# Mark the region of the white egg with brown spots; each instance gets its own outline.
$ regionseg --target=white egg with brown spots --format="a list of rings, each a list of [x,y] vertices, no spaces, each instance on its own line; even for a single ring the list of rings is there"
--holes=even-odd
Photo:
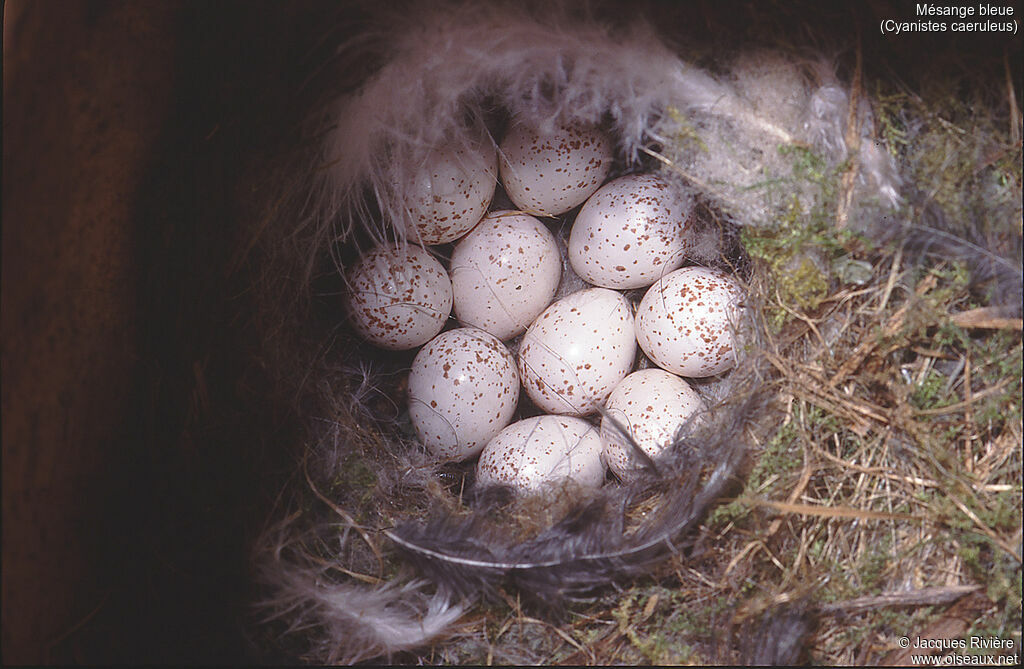
[[[648,286],[664,275],[682,266],[695,241],[693,234],[693,200],[681,188],[656,175],[627,175],[602,186],[584,205],[575,220],[568,243],[568,259],[575,272],[589,283],[607,288],[630,289]]]
[[[452,254],[450,270],[453,287],[455,314],[462,324],[480,328],[503,340],[521,334],[552,301],[559,284],[562,262],[558,246],[552,233],[539,221],[533,217],[518,211],[491,212],[464,238],[458,242]]]
[[[629,374],[612,392],[606,404],[600,432],[603,444],[603,457],[608,468],[621,478],[627,478],[643,465],[629,439],[653,460],[671,444],[693,415],[705,408],[702,398],[684,379],[661,369],[650,368]]]
[[[684,377],[704,377],[723,373],[735,366],[737,359],[737,334],[744,291],[735,279],[722,271],[700,267],[687,267],[675,271],[658,280],[643,297],[636,314],[636,338],[641,348],[657,366]]]
[[[441,263],[421,247],[411,244],[391,244],[381,246],[360,258],[346,275],[350,319],[357,332],[377,346],[394,350],[406,350],[422,345],[440,332],[452,311],[452,289],[449,277]]]
[[[580,416],[594,413],[614,388],[631,370],[636,352],[634,321],[630,304],[619,292],[601,288],[592,288],[576,292],[552,304],[535,320],[522,339],[518,361],[522,385],[530,398],[539,408],[550,413]]]
[[[597,429],[582,419],[564,416],[545,415],[521,420],[505,428],[485,446],[477,466],[477,484],[506,484],[524,491],[538,491],[549,485],[554,485],[569,479],[584,487],[595,488],[601,485],[605,477],[605,468],[601,459],[601,440]]]
[[[415,357],[409,377],[410,418],[421,442],[434,454],[443,458],[460,461],[474,456],[511,421],[519,397],[519,378],[513,356],[496,337],[476,328],[461,328],[442,333],[428,343]]]
[[[607,176],[611,168],[613,146],[610,137],[596,127],[577,123],[559,124],[549,131],[543,131],[524,123],[514,122],[499,148],[500,175],[507,194],[518,208],[535,215],[550,216],[565,213],[582,203],[595,192]]]
[[[411,239],[424,244],[441,244],[456,240],[473,228],[482,218],[491,202],[496,187],[497,163],[496,152],[491,144],[482,140],[477,147],[460,147],[446,146],[432,152],[413,177],[407,194],[409,198],[408,213],[415,229],[408,233]]]

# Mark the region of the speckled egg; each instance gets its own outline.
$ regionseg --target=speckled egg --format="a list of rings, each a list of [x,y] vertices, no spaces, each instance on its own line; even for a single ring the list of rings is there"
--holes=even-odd
[[[537,491],[550,484],[556,484],[568,478],[583,486],[595,488],[601,485],[605,477],[605,469],[601,459],[601,441],[598,430],[582,419],[570,417],[545,415],[521,420],[505,428],[487,444],[482,453],[476,470],[478,484],[507,484],[525,491]]]
[[[595,127],[576,123],[559,125],[550,132],[540,132],[537,128],[521,123],[514,123],[500,146],[499,157],[501,179],[508,196],[517,207],[532,214],[550,216],[564,213],[582,203],[596,191],[610,171],[612,159],[612,142],[608,135]]]
[[[451,274],[454,298],[454,312],[462,324],[480,328],[504,340],[522,333],[553,300],[561,274],[561,257],[555,238],[541,222],[531,216],[515,211],[500,211],[487,214],[474,229],[456,245],[451,258]]]
[[[452,310],[452,289],[450,280],[443,266],[423,248],[410,244],[396,245],[392,244],[379,247],[362,257],[346,275],[349,311],[352,324],[359,333],[375,345],[392,350],[403,350],[413,348],[427,342],[442,329]]]
[[[606,411],[601,424],[601,436],[603,444],[603,457],[606,464],[620,478],[627,478],[639,465],[634,454],[634,449],[620,429],[625,429],[643,452],[655,459],[673,440],[680,427],[695,413],[704,409],[704,403],[700,396],[684,379],[660,369],[651,368],[631,373],[613,390],[606,404]]]
[[[446,459],[463,460],[475,455],[510,422],[517,404],[519,392],[519,378],[513,356],[496,337],[476,328],[461,328],[442,333],[429,342],[415,357],[409,377],[410,417],[421,442],[435,454]]]
[[[442,244],[458,239],[474,227],[484,215],[492,199],[496,187],[497,163],[496,153],[492,145],[481,141],[478,148],[459,148],[447,146],[433,152],[416,174],[408,191],[409,199],[408,211],[416,231],[410,235],[415,241],[427,244]]]
[[[662,276],[682,266],[694,242],[692,231],[693,201],[682,190],[657,175],[627,175],[604,185],[586,202],[575,220],[568,243],[568,258],[575,272],[589,283],[607,288],[630,289],[648,286]]]
[[[706,377],[724,372],[735,366],[737,351],[736,335],[744,292],[735,279],[722,271],[701,267],[687,267],[675,271],[658,280],[643,297],[636,314],[636,337],[641,348],[654,363],[665,370],[687,377]]]
[[[530,399],[545,412],[580,416],[596,412],[612,390],[628,373],[633,365],[636,349],[632,310],[627,300],[618,292],[602,288],[592,288],[576,292],[552,304],[532,324],[522,339],[518,361],[522,384]]]

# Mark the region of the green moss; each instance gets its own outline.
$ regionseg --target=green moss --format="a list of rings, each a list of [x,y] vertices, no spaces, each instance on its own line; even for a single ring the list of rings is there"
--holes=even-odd
[[[945,406],[954,402],[956,398],[946,391],[947,377],[931,368],[922,381],[916,385],[909,398],[911,404],[918,409],[930,409]]]
[[[773,228],[746,226],[741,231],[741,239],[748,254],[761,263],[769,272],[774,282],[779,301],[794,311],[810,312],[817,308],[828,295],[832,279],[846,280],[849,276],[851,259],[847,248],[857,237],[849,231],[834,229],[832,197],[835,178],[834,174],[824,172],[823,160],[804,150],[790,147],[797,157],[795,172],[802,179],[818,185],[822,195],[810,210],[806,210],[797,196],[792,197],[784,215]],[[766,314],[773,330],[778,331],[792,316],[786,309],[769,303]],[[836,264],[840,271],[833,271],[834,261],[841,258],[844,262]]]
[[[745,503],[739,500],[735,500],[726,504],[717,507],[709,514],[707,523],[710,528],[721,528],[746,516],[749,512],[749,506]]]
[[[786,296],[789,301],[806,311],[816,309],[828,294],[829,282],[823,273],[808,257],[797,259],[796,267],[791,267],[791,271],[785,273],[777,278],[777,285],[781,293]]]
[[[781,427],[769,441],[750,474],[748,489],[753,490],[758,490],[772,477],[777,475],[783,478],[785,474],[794,472],[802,466],[802,456],[796,449],[799,433],[794,419],[787,424]]]
[[[683,114],[675,107],[669,107],[666,112],[676,125],[676,131],[670,135],[671,140],[671,144],[681,150],[700,152],[707,152],[708,148],[701,138],[700,135],[690,121],[688,117]]]
[[[909,97],[900,92],[888,93],[883,91],[881,85],[876,83],[876,91],[875,100],[878,119],[879,131],[890,154],[898,160],[909,143],[908,132],[904,119],[903,111],[909,103]]]
[[[618,622],[619,630],[630,642],[634,649],[638,651],[652,665],[680,664],[682,659],[669,642],[665,635],[659,632],[649,633],[644,633],[639,629],[640,617],[638,613],[642,611],[648,597],[640,597],[640,603],[637,607],[633,607],[634,602],[637,598],[637,594],[633,593],[623,598],[618,607],[612,611],[613,618]]]
[[[880,542],[865,556],[858,568],[858,576],[865,593],[880,593],[885,583],[889,567],[893,559],[891,541],[888,536],[884,536]]]
[[[331,482],[329,490],[322,491],[330,499],[342,504],[346,509],[359,523],[368,522],[377,515],[375,494],[378,478],[372,463],[364,459],[356,452],[347,455],[338,470],[337,474]]]
[[[836,187],[836,176],[846,170],[845,164],[830,169],[825,158],[807,147],[794,144],[783,144],[778,148],[779,153],[791,161],[793,168],[793,181],[808,182],[818,185],[822,189],[821,200],[830,200],[834,196]]]

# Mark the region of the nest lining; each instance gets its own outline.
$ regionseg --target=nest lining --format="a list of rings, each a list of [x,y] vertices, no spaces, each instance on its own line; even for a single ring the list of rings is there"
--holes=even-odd
[[[790,233],[807,247],[832,239],[800,285],[786,287],[778,278],[786,266],[762,255],[747,266],[756,330],[746,365],[726,380],[732,405],[717,412],[718,425],[695,442],[678,444],[661,475],[632,486],[609,486],[582,507],[570,489],[543,502],[472,491],[466,466],[437,466],[419,450],[403,417],[403,356],[351,348],[343,325],[325,335],[281,328],[278,351],[315,350],[298,356],[305,379],[292,383],[307,423],[302,469],[262,543],[261,574],[268,587],[262,610],[274,635],[297,640],[296,655],[315,661],[352,661],[399,654],[461,629],[469,640],[429,650],[431,662],[485,657],[511,662],[590,660],[611,647],[610,656],[654,662],[692,658],[733,662],[755,651],[697,631],[678,611],[690,601],[744,600],[737,614],[711,606],[711,617],[731,628],[821,591],[850,599],[866,589],[904,589],[971,581],[962,559],[948,572],[949,545],[943,545],[935,526],[909,520],[922,485],[927,493],[951,477],[972,488],[946,466],[948,443],[932,433],[962,409],[903,416],[904,407],[925,401],[913,394],[943,360],[927,354],[968,355],[993,337],[1020,355],[1019,335],[956,337],[948,333],[948,306],[989,305],[1018,284],[974,261],[976,283],[989,293],[973,291],[954,261],[923,271],[917,259],[948,249],[937,242],[884,247],[892,200],[873,178],[843,181],[845,156],[829,154],[826,140],[816,152],[800,145],[772,169],[788,178],[761,190],[742,180],[704,191],[706,218],[734,234],[746,211],[758,214],[748,222],[784,221],[766,231],[744,228],[721,262],[743,261]],[[782,56],[759,56],[732,70],[733,81],[750,80],[736,100],[764,99],[760,105],[786,113],[756,124],[738,113],[717,124],[707,110],[665,109],[670,125],[647,124],[630,136],[628,122],[619,127],[624,170],[635,154],[706,185],[722,180],[690,142],[740,168],[758,156],[749,137],[759,125],[779,145],[777,128],[792,127],[800,105],[770,97],[798,82],[796,99],[809,101],[806,67]],[[586,626],[579,617],[567,628],[532,622],[543,642],[522,631],[531,592],[555,601],[567,592],[595,596],[588,608],[569,607],[576,615],[622,613],[616,631],[598,639],[597,651],[564,642]],[[332,285],[331,248],[336,261],[359,246],[348,227],[318,227],[313,218],[295,257],[320,259],[302,264],[277,250],[267,275],[282,265],[308,272],[299,285]],[[991,446],[988,455],[963,454],[972,463],[1002,461],[998,481],[1019,468],[1019,455],[1006,448],[1020,428],[1007,421],[988,424],[973,436]],[[371,209],[363,191],[330,187],[313,200],[322,220],[362,221]],[[859,573],[844,586],[827,585],[837,572],[806,582],[797,574],[829,559],[881,563],[871,580]],[[589,553],[611,559],[592,561],[577,593],[565,569],[528,574],[546,548],[559,557]],[[616,604],[588,586],[600,579],[628,584],[651,570],[678,583],[678,592],[648,585]],[[803,603],[780,617],[791,622],[775,636],[801,639],[770,659],[784,659],[799,651],[822,607]],[[431,563],[421,550],[404,562],[393,549],[404,542],[473,561],[486,554],[508,568],[463,569],[451,560]],[[975,374],[966,396],[1019,397],[1021,384]],[[454,625],[473,605],[520,626],[518,641],[506,623],[490,638],[484,620]],[[865,234],[833,234],[843,196],[849,194],[846,225]],[[643,540],[671,526],[671,540],[648,554]],[[853,279],[834,269],[842,258],[869,265]],[[876,133],[872,107],[854,106],[862,127]],[[823,637],[834,659],[857,643]],[[654,640],[681,638],[695,646],[688,655],[677,645],[659,649]],[[796,556],[780,582],[777,553],[787,554],[795,546]],[[647,624],[650,613],[671,604],[659,631]],[[706,516],[716,498],[726,494],[740,498]],[[923,577],[902,581],[901,564],[911,564]],[[980,495],[1004,494],[998,482],[982,484]],[[355,161],[357,173],[395,177]],[[948,369],[950,391],[967,378]],[[953,243],[965,263],[994,252],[971,255]],[[427,583],[408,563],[427,563]],[[742,528],[758,528],[765,538],[751,541]],[[937,332],[947,334],[940,350],[931,348]],[[624,537],[642,549],[622,554]],[[906,497],[909,510],[895,511],[891,504]],[[333,314],[322,321],[327,331],[337,322]],[[839,505],[853,515],[827,515]],[[994,254],[1013,267],[1013,254]],[[925,458],[911,453],[923,444]]]

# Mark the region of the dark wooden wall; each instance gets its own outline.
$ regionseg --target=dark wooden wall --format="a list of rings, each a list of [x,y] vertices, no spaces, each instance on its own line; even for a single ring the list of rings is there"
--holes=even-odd
[[[247,545],[267,514],[261,503],[275,488],[259,477],[275,436],[258,374],[249,365],[252,344],[244,276],[225,271],[245,229],[240,210],[251,213],[267,193],[244,181],[280,130],[265,127],[272,115],[299,117],[290,68],[309,60],[308,37],[338,3],[219,2],[74,0],[66,2],[15,0],[4,3],[2,343],[3,483],[2,662],[229,662],[253,657],[245,632],[249,581]]]
[[[139,418],[143,412],[139,307],[143,293],[139,236],[148,233],[135,217],[137,194],[161,132],[173,107],[177,11],[171,4],[111,6],[99,3],[24,3],[6,3],[4,51],[3,272],[3,661],[15,664],[75,660],[61,654],[61,637],[73,634],[74,626],[110,606],[123,555],[113,554],[109,535],[120,533],[122,476],[130,476],[128,462],[141,454]]]

